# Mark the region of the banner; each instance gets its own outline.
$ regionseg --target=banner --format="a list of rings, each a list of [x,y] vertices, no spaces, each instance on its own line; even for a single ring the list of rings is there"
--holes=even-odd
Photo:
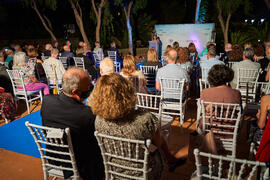
[[[195,45],[198,52],[199,53],[204,49],[206,48],[206,43],[210,41],[212,40],[210,39],[215,39],[215,35],[213,32],[214,28],[214,24],[173,24],[171,25],[155,25],[155,29],[158,37],[160,38],[162,45],[162,54],[165,52],[167,45],[173,45],[173,42],[177,41],[179,43],[180,47],[188,47],[189,43],[193,42]]]

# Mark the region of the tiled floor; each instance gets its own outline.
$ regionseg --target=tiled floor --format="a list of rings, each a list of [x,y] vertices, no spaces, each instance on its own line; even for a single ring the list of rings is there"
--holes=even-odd
[[[0,152],[0,179],[7,180],[25,180],[23,179],[32,180],[36,180],[43,179],[43,175],[42,170],[41,163],[40,159],[9,151],[1,149]],[[184,157],[188,155],[189,133],[195,130],[196,104],[194,100],[189,102],[187,107],[187,111],[185,115],[185,122],[180,129],[179,121],[175,120],[172,125],[170,143],[169,147],[172,153],[177,157]],[[195,169],[194,162],[187,161],[185,164],[175,169],[173,173],[168,172],[167,168],[165,168],[164,173],[164,180],[188,180]],[[248,153],[249,147],[245,139],[246,125],[246,121],[243,121],[240,136],[239,143],[237,144],[238,150],[237,156],[243,158],[248,158]],[[37,106],[34,110],[38,110],[41,106]],[[26,114],[28,113],[23,113],[22,116]]]

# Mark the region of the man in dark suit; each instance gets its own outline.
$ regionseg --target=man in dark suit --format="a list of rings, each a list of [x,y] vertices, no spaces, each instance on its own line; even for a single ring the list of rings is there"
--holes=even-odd
[[[67,57],[67,65],[70,66],[74,66],[75,65],[74,58],[73,60],[74,55],[72,51],[71,53],[70,47],[68,45],[64,45],[63,48],[64,51],[61,53],[61,57]]]
[[[98,180],[104,178],[104,168],[102,159],[100,151],[95,137],[94,136],[94,126],[95,116],[92,112],[90,107],[86,106],[82,103],[84,99],[88,97],[90,93],[91,82],[88,72],[76,67],[72,67],[65,72],[62,83],[63,93],[59,95],[48,95],[44,97],[41,110],[42,121],[43,125],[51,127],[62,128],[70,127],[71,132],[71,136],[76,160],[80,175],[84,180],[93,179]],[[69,175],[65,175],[66,177]]]

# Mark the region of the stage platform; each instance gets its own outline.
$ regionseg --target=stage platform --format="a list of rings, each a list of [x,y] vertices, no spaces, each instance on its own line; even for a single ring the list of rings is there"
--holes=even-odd
[[[2,148],[11,151],[40,158],[40,154],[32,136],[29,131],[25,125],[25,122],[28,121],[31,123],[41,125],[42,123],[41,119],[40,110],[21,118],[0,127],[0,148]]]

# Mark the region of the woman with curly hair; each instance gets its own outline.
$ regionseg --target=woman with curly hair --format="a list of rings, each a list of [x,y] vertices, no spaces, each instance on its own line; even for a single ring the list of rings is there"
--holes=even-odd
[[[178,48],[177,52],[178,56],[177,63],[180,67],[184,69],[188,72],[191,72],[192,66],[191,62],[189,60],[189,53],[188,48],[185,48],[181,47],[179,48]]]
[[[148,92],[146,86],[146,79],[142,71],[139,71],[138,66],[137,68],[136,63],[134,57],[131,55],[126,55],[123,60],[123,67],[121,72],[120,75],[128,79],[133,82],[134,86],[135,87],[136,87],[137,92],[146,93]]]
[[[135,90],[130,82],[121,76],[116,74],[109,75],[105,75],[99,78],[97,83],[91,95],[92,95],[91,101],[87,103],[91,108],[96,117],[95,124],[95,129],[100,133],[112,136],[137,140],[142,140],[151,139],[153,145],[158,147],[150,153],[148,167],[153,170],[149,174],[149,179],[160,179],[163,171],[163,158],[160,152],[162,150],[170,167],[173,168],[184,163],[184,159],[177,159],[169,152],[167,144],[160,135],[158,128],[158,120],[154,115],[149,112],[139,110],[135,110],[136,99]],[[117,159],[112,158],[111,161],[126,166],[139,168],[137,163],[133,163]],[[135,175],[139,172],[119,169],[119,172],[129,175]]]
[[[243,57],[243,51],[241,47],[242,46],[240,46],[236,44],[237,45],[233,45],[232,47],[232,51],[229,56],[229,61],[238,62],[242,61]]]
[[[231,87],[227,86],[227,83],[231,82],[233,79],[234,75],[234,71],[230,68],[224,65],[215,65],[209,70],[208,77],[208,81],[211,87],[212,88],[203,89],[201,93],[201,100],[203,100],[209,102],[233,103],[236,103],[240,104],[241,102],[241,94],[239,90],[233,89]]]

